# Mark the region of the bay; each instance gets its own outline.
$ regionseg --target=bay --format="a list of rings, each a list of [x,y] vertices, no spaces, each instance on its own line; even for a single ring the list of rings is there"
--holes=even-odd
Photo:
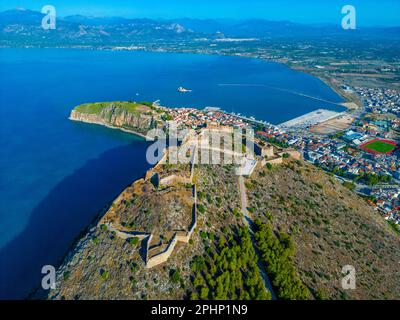
[[[74,239],[104,206],[132,182],[142,176],[150,166],[144,158],[148,142],[130,134],[106,128],[68,121],[68,116],[72,107],[85,102],[122,100],[151,101],[160,100],[163,106],[201,108],[213,106],[278,124],[319,108],[344,110],[334,104],[310,98],[305,95],[337,103],[343,100],[321,81],[309,75],[294,71],[281,64],[246,58],[172,53],[126,52],[65,49],[0,49],[0,295],[0,299],[23,298],[40,282],[42,265],[57,265]],[[191,89],[193,93],[183,94],[177,92],[179,86]]]

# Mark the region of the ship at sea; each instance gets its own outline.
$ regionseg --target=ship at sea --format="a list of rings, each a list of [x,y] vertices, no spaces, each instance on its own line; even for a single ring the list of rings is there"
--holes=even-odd
[[[185,87],[178,87],[177,91],[183,93],[188,93],[192,92],[192,90],[184,88]]]

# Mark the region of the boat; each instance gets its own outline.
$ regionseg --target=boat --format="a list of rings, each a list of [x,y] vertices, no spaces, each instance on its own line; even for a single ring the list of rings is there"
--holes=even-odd
[[[192,90],[184,88],[185,87],[178,87],[177,91],[178,89],[178,92],[184,93],[188,93],[193,91]]]
[[[222,110],[218,107],[207,106],[209,107],[205,107],[204,110],[206,112],[212,112],[218,111]]]

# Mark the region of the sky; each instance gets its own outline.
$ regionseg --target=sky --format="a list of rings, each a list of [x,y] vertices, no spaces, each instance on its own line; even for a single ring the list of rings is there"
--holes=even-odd
[[[53,5],[56,9],[58,15],[63,16],[77,14],[96,16],[118,16],[130,18],[136,17],[159,18],[180,18],[184,17],[195,18],[231,18],[238,19],[261,18],[271,20],[287,20],[302,23],[341,23],[342,15],[341,8],[346,5],[353,5],[357,11],[357,23],[361,26],[400,26],[400,0],[1,0],[0,11],[21,7],[39,11],[45,5]]]

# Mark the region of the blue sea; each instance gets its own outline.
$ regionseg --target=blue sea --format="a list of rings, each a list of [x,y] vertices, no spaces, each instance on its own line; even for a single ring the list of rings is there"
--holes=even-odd
[[[163,106],[201,108],[212,106],[254,117],[277,124],[319,108],[344,110],[334,104],[305,97],[298,93],[334,102],[342,102],[341,98],[321,81],[311,76],[291,70],[282,64],[247,58],[184,54],[79,50],[67,49],[0,49],[0,277],[0,299],[25,298],[32,288],[40,284],[42,265],[58,265],[74,239],[93,219],[103,207],[133,181],[141,177],[150,166],[146,163],[145,154],[148,142],[130,134],[98,126],[69,121],[68,116],[73,107],[84,102],[122,100],[151,101],[160,100]],[[193,89],[191,94],[181,94],[176,91],[179,86]]]

